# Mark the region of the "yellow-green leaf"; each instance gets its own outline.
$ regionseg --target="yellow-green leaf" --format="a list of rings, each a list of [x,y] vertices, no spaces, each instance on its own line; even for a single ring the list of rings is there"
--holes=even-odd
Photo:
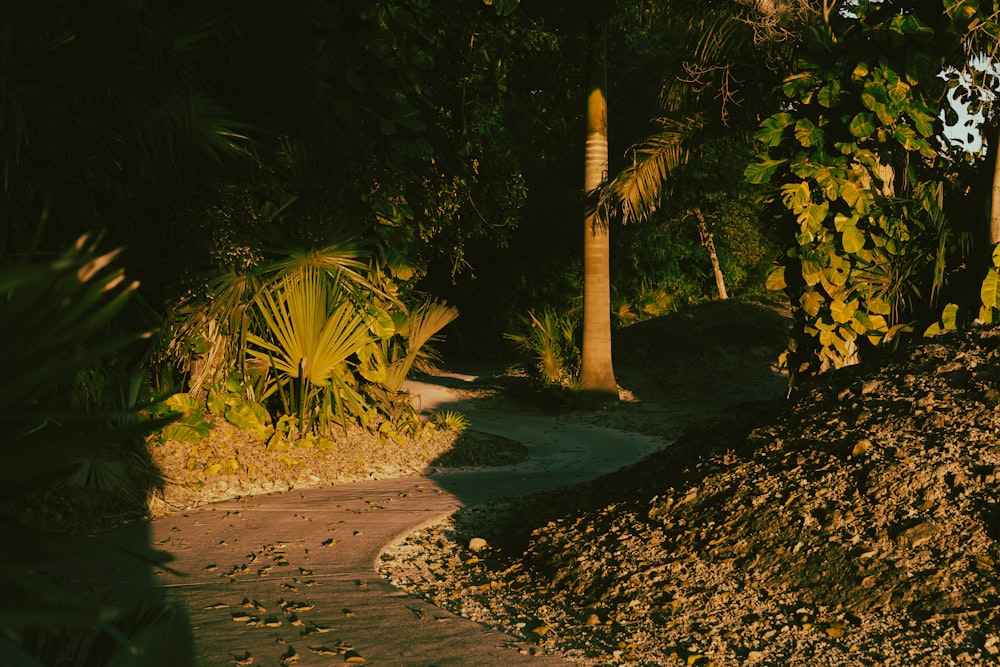
[[[815,233],[820,229],[829,212],[829,203],[825,201],[820,204],[812,204],[808,206],[802,211],[798,217],[799,222],[804,226],[804,228]]]
[[[796,138],[803,147],[811,147],[822,146],[824,142],[824,132],[808,118],[801,118],[796,123],[794,134]]]
[[[800,298],[800,304],[805,312],[812,317],[816,317],[818,314],[824,300],[821,294],[813,291],[806,291]]]
[[[839,80],[834,79],[827,82],[820,90],[817,96],[817,100],[819,104],[825,107],[830,108],[836,105],[841,95],[841,85]]]
[[[1000,275],[995,268],[990,268],[982,283],[980,295],[982,305],[991,308],[1000,306],[998,302],[998,287],[1000,287]]]
[[[845,228],[842,236],[844,251],[850,254],[854,254],[860,251],[865,246],[865,236],[856,226],[852,225]]]
[[[774,173],[780,165],[787,161],[783,159],[772,159],[765,154],[758,155],[757,161],[749,163],[744,171],[744,176],[747,181],[752,184],[761,184],[769,182]]]
[[[787,286],[785,278],[785,266],[777,266],[769,273],[766,279],[765,285],[768,290],[779,291],[784,290]]]
[[[847,303],[841,300],[835,300],[831,302],[830,307],[831,314],[835,322],[840,323],[848,323],[853,319],[857,309],[858,303],[857,299],[853,299]]]
[[[226,410],[225,417],[230,423],[253,434],[261,440],[267,440],[274,431],[270,423],[270,417],[267,411],[260,403],[246,401]]]
[[[866,111],[862,111],[855,116],[850,122],[848,128],[851,134],[858,138],[865,138],[869,136],[875,131],[876,127],[874,122],[875,118],[871,112]]]
[[[775,147],[780,145],[784,136],[784,130],[796,121],[790,113],[785,112],[775,114],[761,122],[760,128],[754,137],[766,146],[771,147]]]

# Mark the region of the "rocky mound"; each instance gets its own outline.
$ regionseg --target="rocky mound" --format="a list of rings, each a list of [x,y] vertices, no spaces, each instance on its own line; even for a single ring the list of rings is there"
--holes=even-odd
[[[824,375],[769,416],[762,406],[751,406],[725,423],[697,430],[644,463],[575,490],[506,506],[507,518],[496,520],[497,508],[479,508],[412,537],[386,555],[385,575],[440,605],[525,638],[535,650],[558,651],[583,664],[952,665],[1000,662],[1000,503],[1000,329],[943,335],[872,368],[856,367]],[[468,548],[471,537],[484,537],[491,546],[474,552]]]

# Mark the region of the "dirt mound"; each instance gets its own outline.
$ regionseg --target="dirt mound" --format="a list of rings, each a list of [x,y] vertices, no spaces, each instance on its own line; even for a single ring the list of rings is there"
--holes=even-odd
[[[750,398],[758,397],[763,387],[782,393],[787,379],[775,368],[775,361],[787,343],[791,320],[787,308],[774,303],[728,300],[708,302],[667,316],[638,323],[615,332],[613,340],[614,364],[619,385],[642,400],[659,401],[670,395],[709,396],[730,388]]]
[[[475,511],[411,539],[409,556],[422,549],[425,564],[406,573],[398,563],[393,574],[438,603],[591,664],[947,665],[996,663],[1000,654],[1000,507],[997,500],[1000,458],[1000,329],[987,329],[938,337],[872,368],[856,367],[824,375],[770,417],[761,407],[693,433],[646,462],[579,489],[508,507],[509,517],[487,529],[488,510]],[[495,548],[472,555],[464,548],[472,535],[483,535]],[[450,551],[450,557],[435,561],[432,554]]]

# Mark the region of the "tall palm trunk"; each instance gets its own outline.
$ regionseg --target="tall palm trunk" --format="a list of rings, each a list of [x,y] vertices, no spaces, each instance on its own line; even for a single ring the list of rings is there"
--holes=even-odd
[[[609,256],[610,252],[608,224],[599,218],[599,212],[589,212],[584,219],[584,320],[580,385],[582,390],[606,400],[617,400],[617,386],[612,365]],[[598,35],[587,66],[587,127],[585,157],[585,190],[588,195],[606,182],[608,174],[608,155],[606,87],[607,69],[605,40]]]
[[[997,131],[997,137],[998,143],[994,149],[995,157],[994,169],[992,181],[992,192],[990,214],[990,241],[991,245],[995,245],[1000,242],[1000,130]]]

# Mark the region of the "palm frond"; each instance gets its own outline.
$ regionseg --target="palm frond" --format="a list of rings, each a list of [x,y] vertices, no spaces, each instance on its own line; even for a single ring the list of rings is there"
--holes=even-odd
[[[405,380],[418,359],[432,357],[426,346],[438,332],[458,317],[458,309],[436,302],[428,302],[415,309],[401,324],[399,331],[406,339],[405,354],[395,359],[386,359],[386,376],[383,384],[392,391],[401,391]]]
[[[317,250],[301,250],[297,249],[282,251],[282,257],[268,264],[266,270],[276,281],[291,276],[295,276],[310,269],[320,269],[336,280],[370,289],[374,288],[368,278],[370,270],[369,253],[364,247],[365,243],[359,239],[343,239]]]
[[[624,223],[645,220],[654,213],[669,189],[670,173],[687,162],[689,152],[684,144],[700,125],[700,121],[690,118],[683,121],[661,120],[662,131],[650,137],[642,144],[632,149],[633,164],[622,171],[608,186],[611,204],[620,207]]]
[[[111,266],[115,253],[99,253],[87,237],[54,261],[0,267],[0,340],[11,353],[0,389],[0,448],[5,462],[0,472],[0,503],[27,503],[46,491],[58,490],[79,458],[151,432],[166,422],[137,422],[134,407],[122,406],[116,410],[89,410],[86,406],[65,404],[65,396],[79,376],[118,354],[143,334],[115,333],[109,324],[136,286],[125,281],[121,271]],[[7,538],[0,546],[0,646],[5,656],[30,646],[12,647],[35,631],[42,632],[62,626],[83,626],[102,623],[108,612],[100,604],[50,578],[47,572],[108,565],[126,555],[100,539],[41,533],[6,515],[0,522],[0,530]],[[142,557],[151,562],[165,562],[168,555],[150,551]]]

